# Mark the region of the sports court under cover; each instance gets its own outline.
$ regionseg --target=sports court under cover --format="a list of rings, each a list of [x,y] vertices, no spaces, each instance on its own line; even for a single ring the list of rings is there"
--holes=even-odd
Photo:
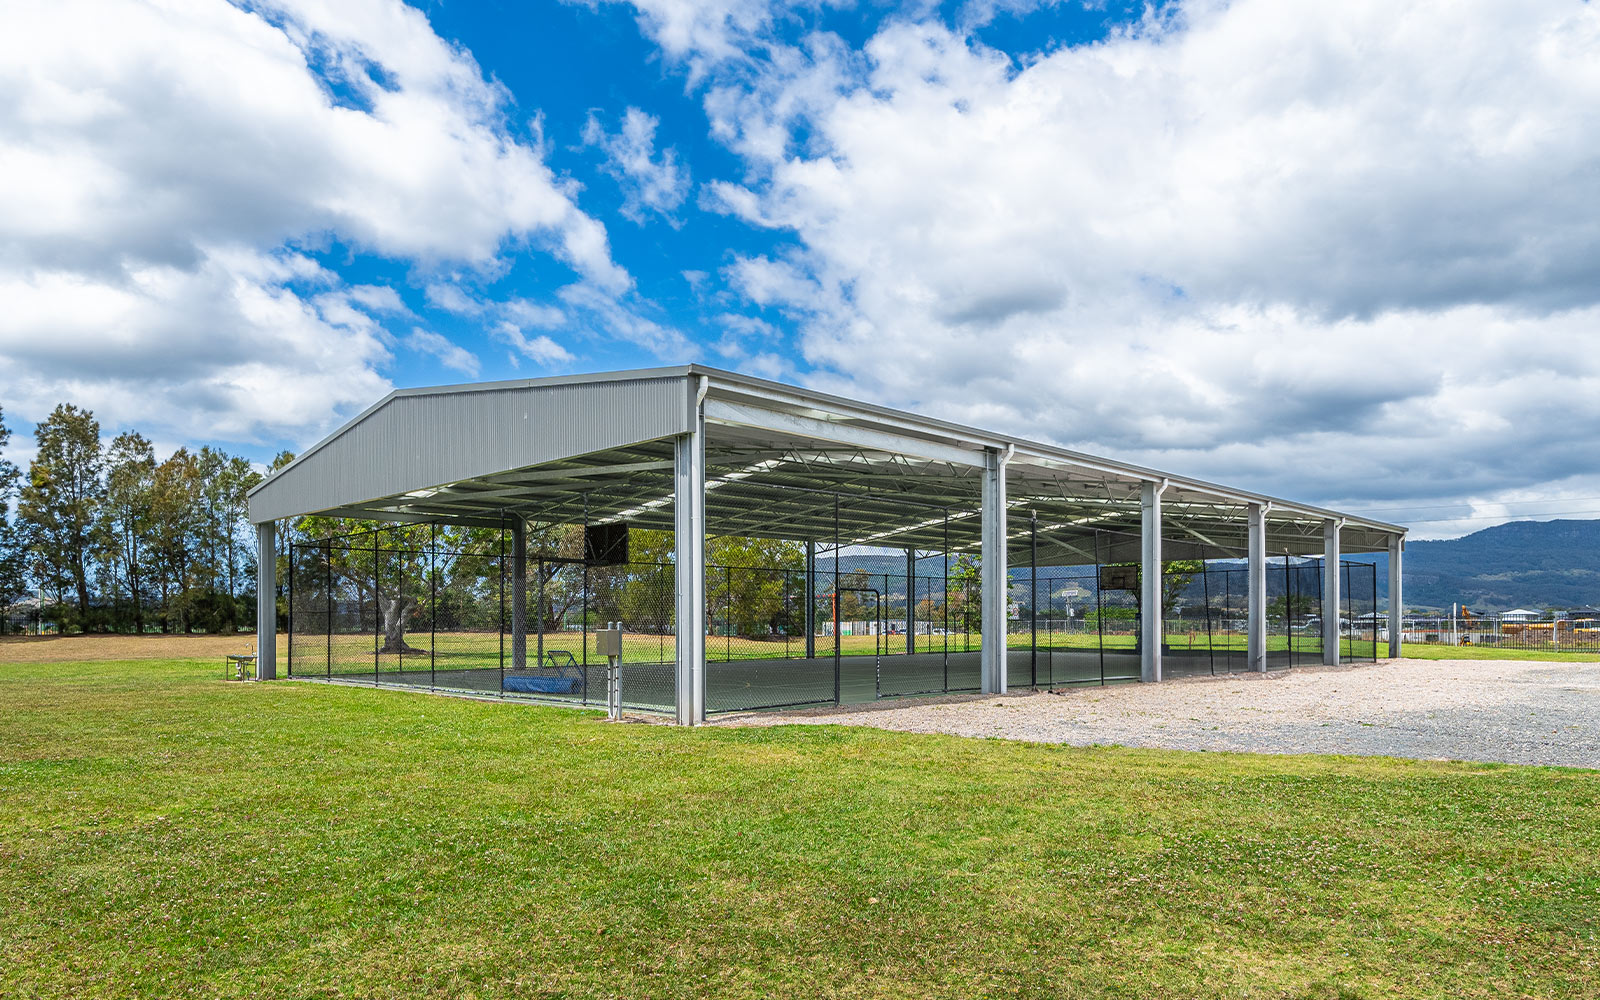
[[[258,531],[258,677],[277,676],[276,622],[287,607],[289,676],[605,706],[605,672],[589,638],[597,626],[623,623],[622,702],[632,710],[659,712],[691,725],[712,713],[961,691],[992,693],[1376,658],[1380,641],[1398,656],[1402,527],[694,364],[682,367],[395,391],[270,477],[250,494],[250,516]],[[1388,629],[1380,628],[1374,565],[1343,555],[1388,553]]]

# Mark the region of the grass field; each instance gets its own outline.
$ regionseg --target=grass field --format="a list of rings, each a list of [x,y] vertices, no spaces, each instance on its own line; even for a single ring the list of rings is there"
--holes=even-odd
[[[57,662],[112,658],[138,659],[179,657],[214,658],[220,663],[223,654],[254,651],[254,635],[242,634],[232,636],[206,635],[177,636],[83,635],[34,637],[0,636],[0,661]],[[1518,659],[1568,661],[1600,660],[1600,651],[1559,652],[1524,648],[1406,644],[1402,647],[1405,659]],[[711,660],[799,656],[802,644],[707,637]],[[439,652],[479,658],[481,666],[499,662],[500,638],[496,633],[440,633],[437,637]],[[674,646],[671,636],[625,634],[625,658],[629,663],[671,659]],[[840,652],[848,656],[872,655],[879,648],[903,649],[903,637],[846,636]],[[335,638],[339,660],[371,662],[373,646],[372,636],[344,635]],[[1040,636],[1039,648],[1094,649],[1098,640],[1092,635],[1058,633]],[[1201,651],[1207,648],[1205,633],[1174,633],[1167,637],[1171,649]],[[580,652],[582,640],[574,633],[547,633],[547,648]],[[1246,643],[1243,634],[1223,633],[1211,637],[1216,651],[1243,652]],[[956,633],[948,637],[951,651],[979,649],[979,636]],[[1137,647],[1132,635],[1106,635],[1104,648],[1128,651]],[[1320,649],[1320,637],[1294,636],[1295,650],[1309,654]],[[1369,654],[1371,640],[1343,640],[1343,653]],[[1268,636],[1268,651],[1280,652],[1288,648],[1287,636]],[[287,636],[278,636],[280,674],[287,670]],[[1028,648],[1029,636],[1025,633],[1008,636],[1010,649]],[[919,648],[943,648],[943,636],[919,638]],[[831,655],[831,646],[819,639],[819,655]],[[412,635],[408,640],[426,647],[427,635]],[[1386,643],[1378,643],[1378,654],[1386,655]],[[530,656],[537,644],[529,638]]]
[[[694,730],[609,724],[578,712],[322,685],[223,683],[212,659],[19,663],[11,644],[0,667],[0,996],[899,997],[1099,996],[1470,997],[1600,995],[1600,772],[1372,759],[1251,756],[1041,746],[826,727]]]

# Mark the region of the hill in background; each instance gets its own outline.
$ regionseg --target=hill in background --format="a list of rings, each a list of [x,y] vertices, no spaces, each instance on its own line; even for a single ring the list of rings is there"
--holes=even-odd
[[[1405,559],[1405,600],[1408,608],[1444,608],[1458,602],[1478,611],[1600,605],[1600,520],[1554,520],[1513,522],[1488,528],[1453,540],[1408,542]],[[903,574],[904,557],[896,555],[847,555],[840,560],[841,571],[861,568],[875,574]],[[1352,560],[1377,563],[1379,599],[1387,600],[1387,555],[1349,555]],[[918,573],[937,577],[943,570],[941,558],[919,559]]]

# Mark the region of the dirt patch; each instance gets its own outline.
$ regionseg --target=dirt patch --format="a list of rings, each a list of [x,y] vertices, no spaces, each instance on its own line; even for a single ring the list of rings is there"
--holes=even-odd
[[[228,654],[254,652],[256,637],[252,634],[232,635],[117,635],[13,636],[0,637],[0,663],[106,661],[152,659],[221,659]],[[286,646],[286,637],[279,636],[280,659]]]

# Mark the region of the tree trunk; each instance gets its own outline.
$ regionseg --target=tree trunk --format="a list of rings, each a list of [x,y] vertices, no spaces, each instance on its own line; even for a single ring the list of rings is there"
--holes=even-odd
[[[409,596],[402,596],[379,600],[379,606],[382,611],[384,642],[378,653],[426,655],[428,651],[410,646],[405,642],[404,635],[405,619],[410,610],[418,604],[417,598]]]

